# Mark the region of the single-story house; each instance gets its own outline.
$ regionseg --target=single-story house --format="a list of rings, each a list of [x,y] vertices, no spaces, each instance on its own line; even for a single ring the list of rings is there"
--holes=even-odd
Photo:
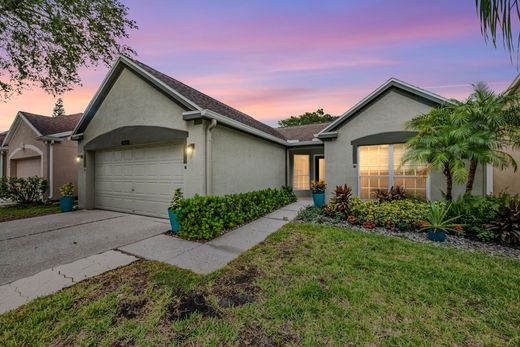
[[[309,195],[310,180],[325,178],[328,183],[328,194],[332,192],[336,185],[348,184],[361,198],[368,198],[375,189],[401,185],[408,191],[433,199],[440,198],[445,185],[442,172],[427,173],[424,167],[410,165],[400,166],[399,159],[403,152],[403,143],[414,134],[403,129],[405,121],[449,100],[440,96],[396,79],[390,79],[332,123],[286,128],[273,128],[207,95],[136,60],[121,57],[111,69],[74,130],[72,138],[78,141],[79,157],[81,161],[78,180],[80,208],[96,208],[165,217],[173,188],[182,188],[186,196],[200,195],[220,195],[291,185],[299,195]],[[492,192],[492,167],[483,167],[478,170],[474,190],[478,195]],[[455,192],[461,192],[464,188],[458,185]]]
[[[515,171],[512,167],[504,170],[497,168],[493,168],[493,192],[496,193],[506,192],[510,194],[520,194],[520,150],[510,148],[507,152],[512,156],[519,166],[519,170]],[[515,94],[520,95],[520,73],[507,89],[506,92],[508,94]]]
[[[64,183],[71,182],[77,186],[78,163],[76,162],[78,149],[77,142],[69,139],[82,114],[67,115],[56,117],[51,117],[19,111],[16,116],[10,128],[2,142],[0,160],[2,169],[0,176],[15,177],[25,177],[38,176],[47,180],[49,185],[49,199],[54,200],[60,198],[59,189]]]

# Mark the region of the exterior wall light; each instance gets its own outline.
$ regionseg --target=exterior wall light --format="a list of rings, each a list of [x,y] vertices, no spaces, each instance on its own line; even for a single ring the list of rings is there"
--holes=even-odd
[[[194,151],[195,148],[195,144],[191,143],[192,144],[187,145],[186,150],[186,154],[188,155],[192,155]]]
[[[80,162],[83,158],[83,154],[82,156],[81,154],[76,157],[76,162]]]

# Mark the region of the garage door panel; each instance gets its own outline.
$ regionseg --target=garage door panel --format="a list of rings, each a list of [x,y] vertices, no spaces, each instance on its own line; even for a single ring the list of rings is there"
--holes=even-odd
[[[16,172],[16,176],[21,178],[25,178],[35,176],[41,176],[41,157],[33,157],[31,158],[23,159],[19,159],[15,161]]]
[[[167,217],[167,209],[169,205],[172,191],[176,188],[183,187],[184,176],[183,153],[183,144],[167,144],[158,146],[138,147],[96,152],[95,165],[95,206],[99,208],[162,217]]]

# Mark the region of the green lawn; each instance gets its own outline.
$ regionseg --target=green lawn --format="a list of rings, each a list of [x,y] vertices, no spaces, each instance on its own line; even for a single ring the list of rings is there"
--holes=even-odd
[[[0,316],[0,340],[6,345],[54,345],[105,346],[202,345],[461,345],[520,345],[520,262],[423,244],[374,234],[359,233],[333,227],[290,223],[274,234],[264,243],[245,254],[221,271],[207,276],[199,276],[158,262],[142,261],[84,282],[48,297],[36,300],[13,312]]]
[[[11,220],[20,219],[43,215],[58,213],[60,212],[60,206],[56,204],[38,204],[36,205],[30,205],[12,206],[0,207],[0,222],[8,221]]]

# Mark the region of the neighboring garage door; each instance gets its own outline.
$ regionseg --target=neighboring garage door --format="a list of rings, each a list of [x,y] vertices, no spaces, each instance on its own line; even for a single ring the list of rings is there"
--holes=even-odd
[[[165,144],[163,145],[147,146],[99,151],[95,153],[95,207],[97,208],[167,218],[167,209],[170,202],[172,190],[183,186],[183,144]]]
[[[23,178],[35,176],[41,176],[41,157],[31,157],[33,158],[19,159],[15,160],[16,174],[17,177]]]

